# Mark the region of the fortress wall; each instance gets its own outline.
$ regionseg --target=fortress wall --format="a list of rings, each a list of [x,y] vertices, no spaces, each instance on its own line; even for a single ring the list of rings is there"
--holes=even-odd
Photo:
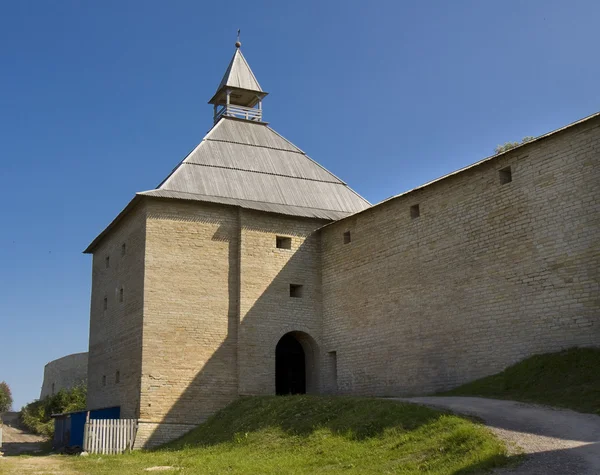
[[[445,389],[497,372],[529,355],[576,346],[600,345],[600,119],[596,118],[512,151],[322,229],[323,338],[324,350],[337,352],[337,382],[330,385],[341,393],[379,396],[421,394]],[[511,166],[512,182],[501,185],[498,170]],[[420,217],[411,219],[410,207],[419,204]],[[343,232],[351,232],[351,243],[343,244]],[[330,367],[329,380],[333,381],[336,373]]]
[[[143,299],[143,291],[146,211],[143,205],[139,205],[100,242],[93,253],[88,380],[88,408],[93,409],[116,406],[121,406],[121,418],[136,418],[139,412],[141,363]],[[123,302],[120,301],[121,287],[123,291]],[[108,300],[104,310],[104,298]],[[109,267],[105,265],[109,256]],[[122,245],[126,245],[124,255]],[[117,383],[117,371],[120,377]]]
[[[320,241],[314,231],[327,221],[290,217],[241,209],[241,239],[239,272],[241,277],[239,342],[238,346],[239,392],[243,395],[254,395],[275,394],[275,348],[282,336],[288,332],[299,331],[309,335],[309,339],[298,338],[308,355],[309,392],[318,392],[319,387],[318,374],[320,356],[321,320]],[[276,248],[276,236],[291,237],[291,249]],[[290,297],[290,284],[302,285],[302,298]]]
[[[44,370],[44,377],[40,395],[40,399],[55,394],[62,389],[69,389],[81,383],[85,384],[87,380],[88,362],[88,352],[78,353],[65,356],[52,361],[46,364]]]
[[[237,397],[236,349],[239,284],[237,266],[239,243],[239,227],[238,210],[234,207],[170,200],[151,200],[147,202],[148,212],[146,243],[146,261],[143,336],[143,354],[140,419],[141,423],[138,444],[152,446],[173,438],[190,429]]]

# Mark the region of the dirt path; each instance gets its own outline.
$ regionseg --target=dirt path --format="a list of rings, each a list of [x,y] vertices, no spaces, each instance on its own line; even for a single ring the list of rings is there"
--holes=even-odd
[[[523,464],[515,468],[499,470],[497,474],[560,475],[600,475],[600,416],[579,413],[571,411],[510,401],[467,397],[418,397],[416,398],[397,398],[399,400],[447,409],[455,412],[479,417],[500,438],[521,448],[527,456]]]
[[[64,459],[64,456],[54,455],[48,456],[14,457],[0,457],[0,475],[8,474],[23,475],[79,475],[81,472],[76,472],[69,468]]]
[[[0,474],[73,475],[76,473],[65,466],[64,458],[60,456],[36,456],[35,454],[41,452],[43,448],[45,439],[37,435],[29,433],[20,423],[18,413],[10,412],[2,414],[3,428],[3,443],[0,451],[4,454],[0,459]],[[18,455],[32,454],[32,457],[20,456]]]
[[[29,433],[21,426],[17,412],[10,412],[2,414],[3,427],[2,448],[0,449],[6,457],[20,454],[41,452],[45,439],[37,435]]]

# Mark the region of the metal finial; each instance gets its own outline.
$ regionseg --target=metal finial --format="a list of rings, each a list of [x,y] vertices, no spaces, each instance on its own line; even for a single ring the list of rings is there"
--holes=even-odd
[[[239,28],[237,31],[237,40],[235,44],[236,48],[240,48],[241,47],[240,34],[241,30]]]

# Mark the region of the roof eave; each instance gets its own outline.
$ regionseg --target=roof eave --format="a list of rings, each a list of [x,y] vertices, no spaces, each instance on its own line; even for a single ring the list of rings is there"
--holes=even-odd
[[[223,85],[223,86],[219,88],[213,96],[208,102],[208,104],[217,104],[216,99],[223,91],[227,89],[253,93],[257,96],[260,96],[261,100],[269,94],[268,92],[260,91],[232,86]]]
[[[247,119],[239,117],[233,116],[221,115],[215,123],[216,126],[223,119],[238,121],[246,123],[256,124],[259,125],[268,126],[270,122]]]
[[[258,202],[251,200],[202,195],[193,193],[181,192],[170,190],[157,190],[155,189],[137,193],[138,194],[152,199],[167,200],[176,200],[205,203],[239,208],[262,212],[308,219],[318,219],[328,221],[335,221],[341,219],[341,215],[348,216],[350,212],[339,210],[307,207],[268,202]],[[289,212],[290,207],[295,210],[302,209],[312,211],[299,214],[296,212]],[[278,207],[278,210],[266,209],[265,207]],[[178,196],[168,196],[173,193]],[[281,210],[287,208],[287,212]],[[316,211],[320,216],[315,214]]]
[[[193,201],[195,202],[203,200],[198,200],[182,198],[175,198],[159,196],[154,196],[145,194],[155,190],[151,190],[137,193],[134,197],[120,213],[111,222],[88,246],[83,252],[85,254],[92,254],[101,242],[125,217],[129,213],[138,205],[140,201],[144,199],[161,200],[170,200]],[[325,221],[336,221],[336,219],[330,218],[296,215],[279,212],[256,209],[249,207],[246,209],[262,212],[287,216],[293,216],[297,218],[308,219],[317,219]],[[241,205],[216,202],[209,201],[209,203],[225,206],[244,208]],[[331,210],[330,211],[338,213],[343,213],[343,211]]]

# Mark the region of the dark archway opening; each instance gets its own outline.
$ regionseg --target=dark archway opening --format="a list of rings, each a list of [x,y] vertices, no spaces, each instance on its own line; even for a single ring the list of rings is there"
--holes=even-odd
[[[306,359],[303,347],[299,341],[291,334],[286,334],[281,338],[276,347],[276,395],[301,394],[306,394]]]

